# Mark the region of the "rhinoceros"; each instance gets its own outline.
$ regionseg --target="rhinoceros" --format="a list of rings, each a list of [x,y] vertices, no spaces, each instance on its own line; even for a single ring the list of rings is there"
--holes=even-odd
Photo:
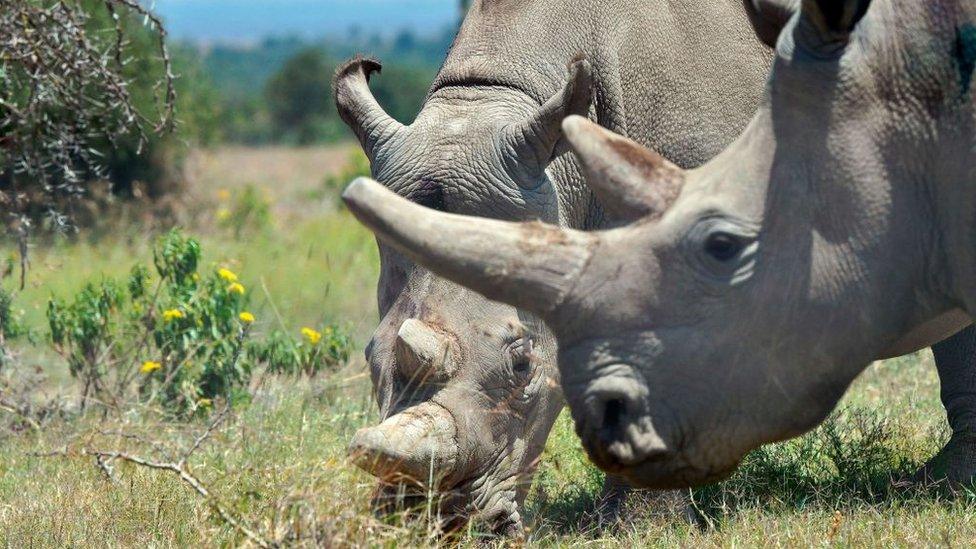
[[[722,153],[698,169],[684,170],[643,146],[574,116],[563,125],[597,195],[627,220],[614,229],[587,232],[538,223],[516,224],[429,211],[402,200],[369,180],[356,181],[344,194],[351,210],[394,247],[440,275],[542,317],[558,338],[561,382],[587,453],[602,467],[643,486],[659,488],[695,485],[720,479],[732,472],[746,452],[763,444],[797,436],[824,420],[857,374],[873,361],[934,345],[953,437],[920,474],[945,474],[951,483],[970,482],[976,469],[976,371],[972,322],[976,307],[976,147],[973,72],[976,67],[976,0],[806,0],[802,2],[751,0],[746,3],[760,37],[778,42],[763,102],[743,133]]]
[[[743,128],[759,102],[772,51],[755,38],[742,5],[733,0],[706,2],[560,0],[538,1],[475,0],[417,118],[407,127],[386,114],[369,91],[369,77],[381,68],[377,61],[358,57],[339,67],[334,83],[337,106],[344,121],[353,129],[370,161],[372,176],[403,198],[442,211],[517,221],[535,219],[578,229],[594,229],[613,222],[593,198],[561,134],[560,121],[569,114],[583,115],[661,151],[686,168],[700,164],[724,148]],[[555,366],[556,345],[548,330],[532,314],[486,298],[428,272],[380,241],[381,272],[377,290],[381,321],[365,351],[382,422],[357,432],[349,447],[359,466],[381,478],[380,499],[401,492],[407,484],[436,484],[446,527],[455,528],[476,513],[502,534],[521,529],[520,507],[550,429],[564,403]]]

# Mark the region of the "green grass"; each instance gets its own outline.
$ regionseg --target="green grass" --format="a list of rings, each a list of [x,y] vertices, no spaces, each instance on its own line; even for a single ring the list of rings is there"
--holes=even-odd
[[[299,220],[285,228],[251,233],[236,239],[229,233],[200,234],[191,228],[186,232],[199,236],[204,252],[202,266],[206,267],[229,266],[249,283],[256,314],[265,321],[275,318],[273,304],[285,319],[294,325],[315,324],[334,320],[352,324],[361,336],[376,320],[375,308],[363,298],[374,293],[378,259],[373,235],[360,227],[346,211],[332,211],[325,215]],[[28,288],[18,298],[18,304],[26,310],[26,322],[37,327],[43,324],[46,301],[51,295],[65,296],[74,293],[88,280],[104,277],[124,277],[136,261],[151,265],[153,239],[145,234],[126,234],[105,237],[97,241],[61,241],[32,252]]]
[[[964,546],[976,538],[976,499],[967,495],[949,501],[932,492],[892,490],[891,477],[912,471],[938,449],[947,435],[931,353],[926,352],[874,365],[857,380],[832,420],[804,438],[754,451],[731,480],[694,491],[695,506],[709,527],[700,528],[673,514],[656,513],[634,504],[625,522],[598,533],[586,524],[603,476],[585,459],[566,412],[558,420],[527,503],[528,543],[541,546],[784,547],[816,545],[845,546]],[[346,461],[345,446],[354,430],[377,419],[362,359],[358,350],[355,361],[333,376],[312,380],[268,379],[249,406],[236,411],[189,461],[189,467],[211,490],[221,505],[266,537],[291,545],[435,545],[425,521],[379,520],[368,511],[373,481]],[[177,448],[189,446],[206,425],[205,417],[186,424],[168,421],[155,411],[141,408],[103,420],[98,413],[78,418],[69,411],[39,431],[27,429],[6,411],[0,414],[0,542],[8,546],[235,546],[246,540],[173,474],[115,462],[112,482],[80,448],[123,450],[148,457],[160,457],[145,443],[111,434],[121,430]],[[238,237],[212,222],[224,199],[202,199],[187,232],[201,236],[205,266],[230,265],[251,289],[253,309],[263,330],[283,324],[290,330],[337,320],[351,328],[361,349],[375,323],[376,251],[372,236],[336,207],[334,195],[312,201],[323,175],[262,186],[271,204],[272,222]],[[27,321],[40,337],[44,332],[44,306],[49,295],[69,295],[90,278],[124,275],[135,261],[149,262],[151,237],[140,230],[123,225],[99,238],[36,244],[28,289],[16,296]],[[73,398],[77,391],[57,357],[21,342],[20,369],[0,372],[14,385],[38,366],[47,378],[34,399]],[[230,153],[273,171],[279,153],[294,159],[295,151],[245,154],[239,149]],[[236,163],[215,159],[200,181],[220,181]],[[467,546],[478,543],[474,530],[460,541]],[[62,450],[68,454],[40,458],[34,453]],[[195,191],[204,198],[216,190],[210,186]]]

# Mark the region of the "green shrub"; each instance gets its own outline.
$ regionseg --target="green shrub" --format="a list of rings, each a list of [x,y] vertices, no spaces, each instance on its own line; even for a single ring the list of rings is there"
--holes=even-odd
[[[236,239],[245,234],[251,234],[269,229],[271,225],[271,203],[254,185],[245,185],[242,192],[229,198],[230,202],[227,206],[220,208],[217,213],[219,226],[233,232]]]
[[[28,334],[28,331],[22,321],[23,311],[18,311],[14,309],[14,295],[2,285],[2,273],[0,273],[0,369],[7,365],[13,358],[12,354],[8,351],[7,342]]]
[[[266,365],[270,373],[313,376],[319,373],[333,370],[348,360],[352,341],[333,324],[320,331],[307,327],[301,329],[302,339],[299,340],[281,331],[275,331],[265,341],[253,342],[251,351]]]
[[[6,340],[13,339],[27,334],[27,330],[21,319],[23,312],[14,309],[14,295],[0,284],[0,346]]]
[[[186,415],[209,406],[218,397],[232,403],[247,401],[249,384],[254,367],[264,365],[270,373],[315,375],[348,359],[350,339],[330,326],[323,334],[306,327],[303,341],[279,331],[262,340],[251,331],[256,317],[247,310],[248,292],[235,273],[223,267],[202,273],[199,268],[201,251],[199,243],[175,230],[159,238],[153,253],[154,272],[142,265],[134,265],[125,283],[109,280],[88,284],[72,300],[51,299],[48,306],[50,340],[57,352],[67,360],[70,374],[82,383],[82,409],[93,401],[119,406],[132,396],[149,403],[158,403],[175,414]]]
[[[368,158],[357,146],[347,157],[346,163],[342,169],[335,173],[326,177],[323,182],[319,191],[313,193],[312,198],[321,200],[327,196],[333,196],[341,204],[339,197],[342,191],[350,182],[358,177],[371,175],[370,164]]]

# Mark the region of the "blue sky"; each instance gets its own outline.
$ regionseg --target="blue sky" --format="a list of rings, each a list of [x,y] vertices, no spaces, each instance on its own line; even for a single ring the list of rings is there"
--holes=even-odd
[[[217,41],[248,42],[258,40],[269,35],[287,35],[292,34],[309,37],[343,33],[355,25],[367,32],[393,33],[404,28],[410,28],[419,33],[438,31],[458,18],[458,0],[145,0],[146,4],[155,4],[156,11],[164,17],[171,33],[176,38],[208,42]]]

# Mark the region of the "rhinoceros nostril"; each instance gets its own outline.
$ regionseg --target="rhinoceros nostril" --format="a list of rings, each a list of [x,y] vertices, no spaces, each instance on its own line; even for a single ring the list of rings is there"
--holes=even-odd
[[[615,439],[622,435],[623,431],[622,423],[627,411],[626,403],[621,399],[608,399],[604,404],[603,419],[601,427],[601,431],[611,439]]]
[[[612,468],[633,465],[649,459],[659,459],[669,454],[668,446],[655,430],[650,418],[646,416],[640,401],[629,392],[627,386],[620,384],[612,387],[608,381],[605,386],[591,392],[589,406],[592,430],[581,433],[588,441],[587,448],[597,461]]]

